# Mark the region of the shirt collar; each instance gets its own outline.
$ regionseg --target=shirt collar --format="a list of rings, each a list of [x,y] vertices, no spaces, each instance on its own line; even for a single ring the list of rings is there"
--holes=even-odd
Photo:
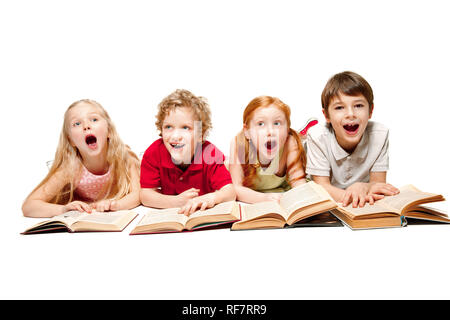
[[[367,131],[367,129],[364,133],[360,141],[355,149],[351,154],[344,150],[339,144],[336,138],[336,136],[333,129],[331,128],[330,128],[332,133],[331,146],[332,151],[334,158],[338,161],[343,159],[351,155],[352,155],[358,158],[362,158],[363,159],[367,157],[368,151],[369,139]]]

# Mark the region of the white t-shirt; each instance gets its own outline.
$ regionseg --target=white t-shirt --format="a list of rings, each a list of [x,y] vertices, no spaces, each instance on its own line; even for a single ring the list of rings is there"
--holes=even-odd
[[[331,126],[316,125],[308,130],[306,144],[307,148],[307,160],[306,173],[311,175],[322,176],[329,176],[332,185],[342,189],[344,189],[357,182],[369,182],[370,172],[386,172],[389,168],[389,158],[388,154],[389,142],[388,136],[389,132],[388,128],[377,122],[369,121],[363,136],[354,151],[349,155],[338,143],[334,131]]]

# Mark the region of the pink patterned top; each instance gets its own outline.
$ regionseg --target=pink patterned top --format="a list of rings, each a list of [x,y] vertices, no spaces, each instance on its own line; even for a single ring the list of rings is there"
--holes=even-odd
[[[103,175],[96,175],[90,172],[83,166],[82,171],[81,178],[75,190],[76,194],[83,199],[89,201],[95,201],[99,199],[100,193],[105,185],[109,180],[111,175],[110,170]]]

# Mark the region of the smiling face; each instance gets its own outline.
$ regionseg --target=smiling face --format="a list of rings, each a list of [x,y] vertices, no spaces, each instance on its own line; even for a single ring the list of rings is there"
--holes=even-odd
[[[269,105],[271,106],[257,108],[253,113],[247,126],[244,123],[244,133],[247,139],[249,139],[256,148],[258,153],[258,157],[261,164],[267,164],[274,159],[280,149],[285,143],[288,136],[288,124],[284,112],[274,105]]]
[[[354,96],[347,95],[340,93],[336,97],[332,98],[328,107],[328,112],[323,111],[327,122],[331,124],[334,130],[339,145],[345,150],[350,153],[354,150],[360,141],[368,124],[368,120],[371,118],[372,112],[369,108],[369,104],[366,98],[361,94]]]
[[[161,133],[164,144],[171,156],[173,162],[177,165],[183,166],[191,164],[194,154],[196,145],[202,142],[202,139],[200,121],[196,121],[193,110],[186,107],[176,107],[169,111],[165,117],[162,124],[162,131]]]
[[[67,114],[67,131],[70,143],[74,147],[78,149],[83,159],[100,155],[107,151],[108,141],[108,124],[105,118],[101,114],[101,110],[89,103],[85,102],[81,102],[70,109]]]

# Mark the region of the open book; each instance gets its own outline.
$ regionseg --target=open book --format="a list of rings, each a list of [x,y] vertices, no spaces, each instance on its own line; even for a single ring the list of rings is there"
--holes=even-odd
[[[98,212],[89,213],[77,211],[69,211],[44,221],[38,223],[21,233],[24,234],[29,234],[55,232],[60,232],[64,231],[71,232],[102,231],[112,231],[119,232],[126,228],[130,223],[138,214],[129,210],[120,210],[122,211]]]
[[[189,216],[178,213],[179,208],[159,209],[152,209],[148,212],[144,216],[131,232],[130,235],[159,233],[180,232],[184,230],[193,230],[211,228],[221,225],[227,225],[240,219],[240,208],[238,203],[234,201],[229,201],[217,205],[212,208],[203,211],[198,210]]]
[[[241,220],[234,223],[231,230],[274,228],[283,228],[286,224],[290,226],[305,221],[314,216],[318,216],[314,221],[322,221],[322,223],[335,223],[336,219],[328,211],[338,206],[323,187],[312,181],[292,189],[284,193],[281,198],[280,203],[273,201],[244,205],[241,206],[241,212],[242,216]],[[319,214],[323,214],[324,219],[318,218]]]
[[[123,230],[138,214],[132,211],[126,210],[121,211],[103,212],[94,212],[90,214],[84,212],[74,211],[70,211],[39,223],[24,231],[22,234],[30,234],[56,232],[60,232],[64,231],[71,232],[78,232],[111,231],[119,232]]]
[[[450,223],[450,220],[445,212],[420,205],[420,204],[442,201],[446,199],[441,195],[423,192],[411,185],[400,188],[400,193],[394,196],[387,196],[381,200],[376,201],[373,205],[367,204],[361,208],[354,208],[350,205],[346,207],[339,206],[331,212],[340,219],[345,224],[353,229],[366,229],[375,228],[398,227],[405,226],[408,219],[420,219],[446,223]]]

